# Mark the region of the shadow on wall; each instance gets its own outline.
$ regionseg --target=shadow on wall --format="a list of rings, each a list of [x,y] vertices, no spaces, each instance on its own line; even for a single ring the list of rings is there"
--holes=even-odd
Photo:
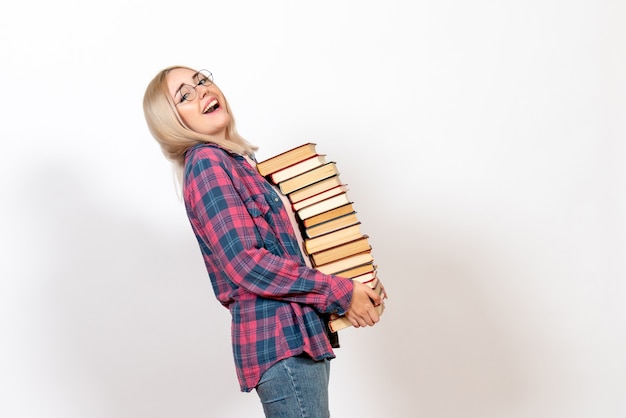
[[[215,299],[193,235],[187,225],[182,228],[166,228],[167,218],[159,225],[118,213],[105,201],[106,197],[66,167],[48,165],[41,168],[28,179],[20,200],[24,205],[23,215],[29,218],[30,227],[38,232],[31,251],[42,253],[44,261],[27,267],[33,280],[45,289],[40,300],[32,300],[33,311],[46,314],[32,319],[40,330],[41,342],[35,355],[41,356],[43,363],[56,365],[41,371],[43,379],[55,382],[50,398],[56,399],[55,405],[42,406],[49,417],[161,417],[242,416],[248,403],[258,410],[256,397],[239,394],[230,347],[230,315]]]

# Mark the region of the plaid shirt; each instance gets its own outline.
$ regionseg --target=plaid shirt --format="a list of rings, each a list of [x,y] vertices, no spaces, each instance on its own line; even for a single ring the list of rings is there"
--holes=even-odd
[[[306,266],[286,209],[273,187],[242,156],[230,153],[214,144],[195,145],[186,153],[183,192],[188,217],[199,244],[216,297],[232,314],[232,345],[237,374],[242,391],[251,391],[258,383],[262,374],[279,360],[305,352],[317,360],[335,357],[327,335],[321,313],[345,313],[351,301],[353,286],[351,280],[321,273]]]

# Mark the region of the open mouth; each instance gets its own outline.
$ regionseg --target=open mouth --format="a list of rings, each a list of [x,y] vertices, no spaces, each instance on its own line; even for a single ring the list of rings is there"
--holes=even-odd
[[[220,108],[218,101],[216,100],[218,99],[214,99],[210,101],[204,109],[202,113],[205,114],[211,113]]]

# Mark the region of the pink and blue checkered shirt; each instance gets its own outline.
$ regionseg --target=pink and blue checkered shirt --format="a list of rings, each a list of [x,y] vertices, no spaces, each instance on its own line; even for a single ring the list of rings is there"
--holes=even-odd
[[[279,360],[305,352],[317,360],[335,357],[327,335],[322,315],[331,313],[344,314],[350,305],[353,286],[351,280],[324,274],[306,266],[287,211],[276,191],[242,156],[231,153],[214,144],[195,145],[186,153],[183,192],[188,217],[199,244],[215,295],[222,305],[230,310],[232,317],[232,345],[237,374],[242,391],[251,391],[257,384],[262,374]]]

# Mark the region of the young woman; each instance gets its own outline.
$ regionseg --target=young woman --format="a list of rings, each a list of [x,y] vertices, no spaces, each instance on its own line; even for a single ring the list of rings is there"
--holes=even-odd
[[[242,392],[256,389],[267,417],[328,417],[329,360],[335,357],[326,327],[328,315],[345,315],[355,327],[374,325],[379,319],[375,306],[382,302],[379,296],[366,285],[312,269],[302,252],[294,216],[281,194],[256,171],[253,154],[256,149],[238,134],[231,110],[222,92],[214,83],[211,72],[176,66],[164,69],[149,83],[144,98],[144,114],[151,133],[160,145],[165,157],[174,164],[182,184],[182,192],[188,217],[199,244],[216,298],[230,311],[232,318],[232,345],[237,374]]]

